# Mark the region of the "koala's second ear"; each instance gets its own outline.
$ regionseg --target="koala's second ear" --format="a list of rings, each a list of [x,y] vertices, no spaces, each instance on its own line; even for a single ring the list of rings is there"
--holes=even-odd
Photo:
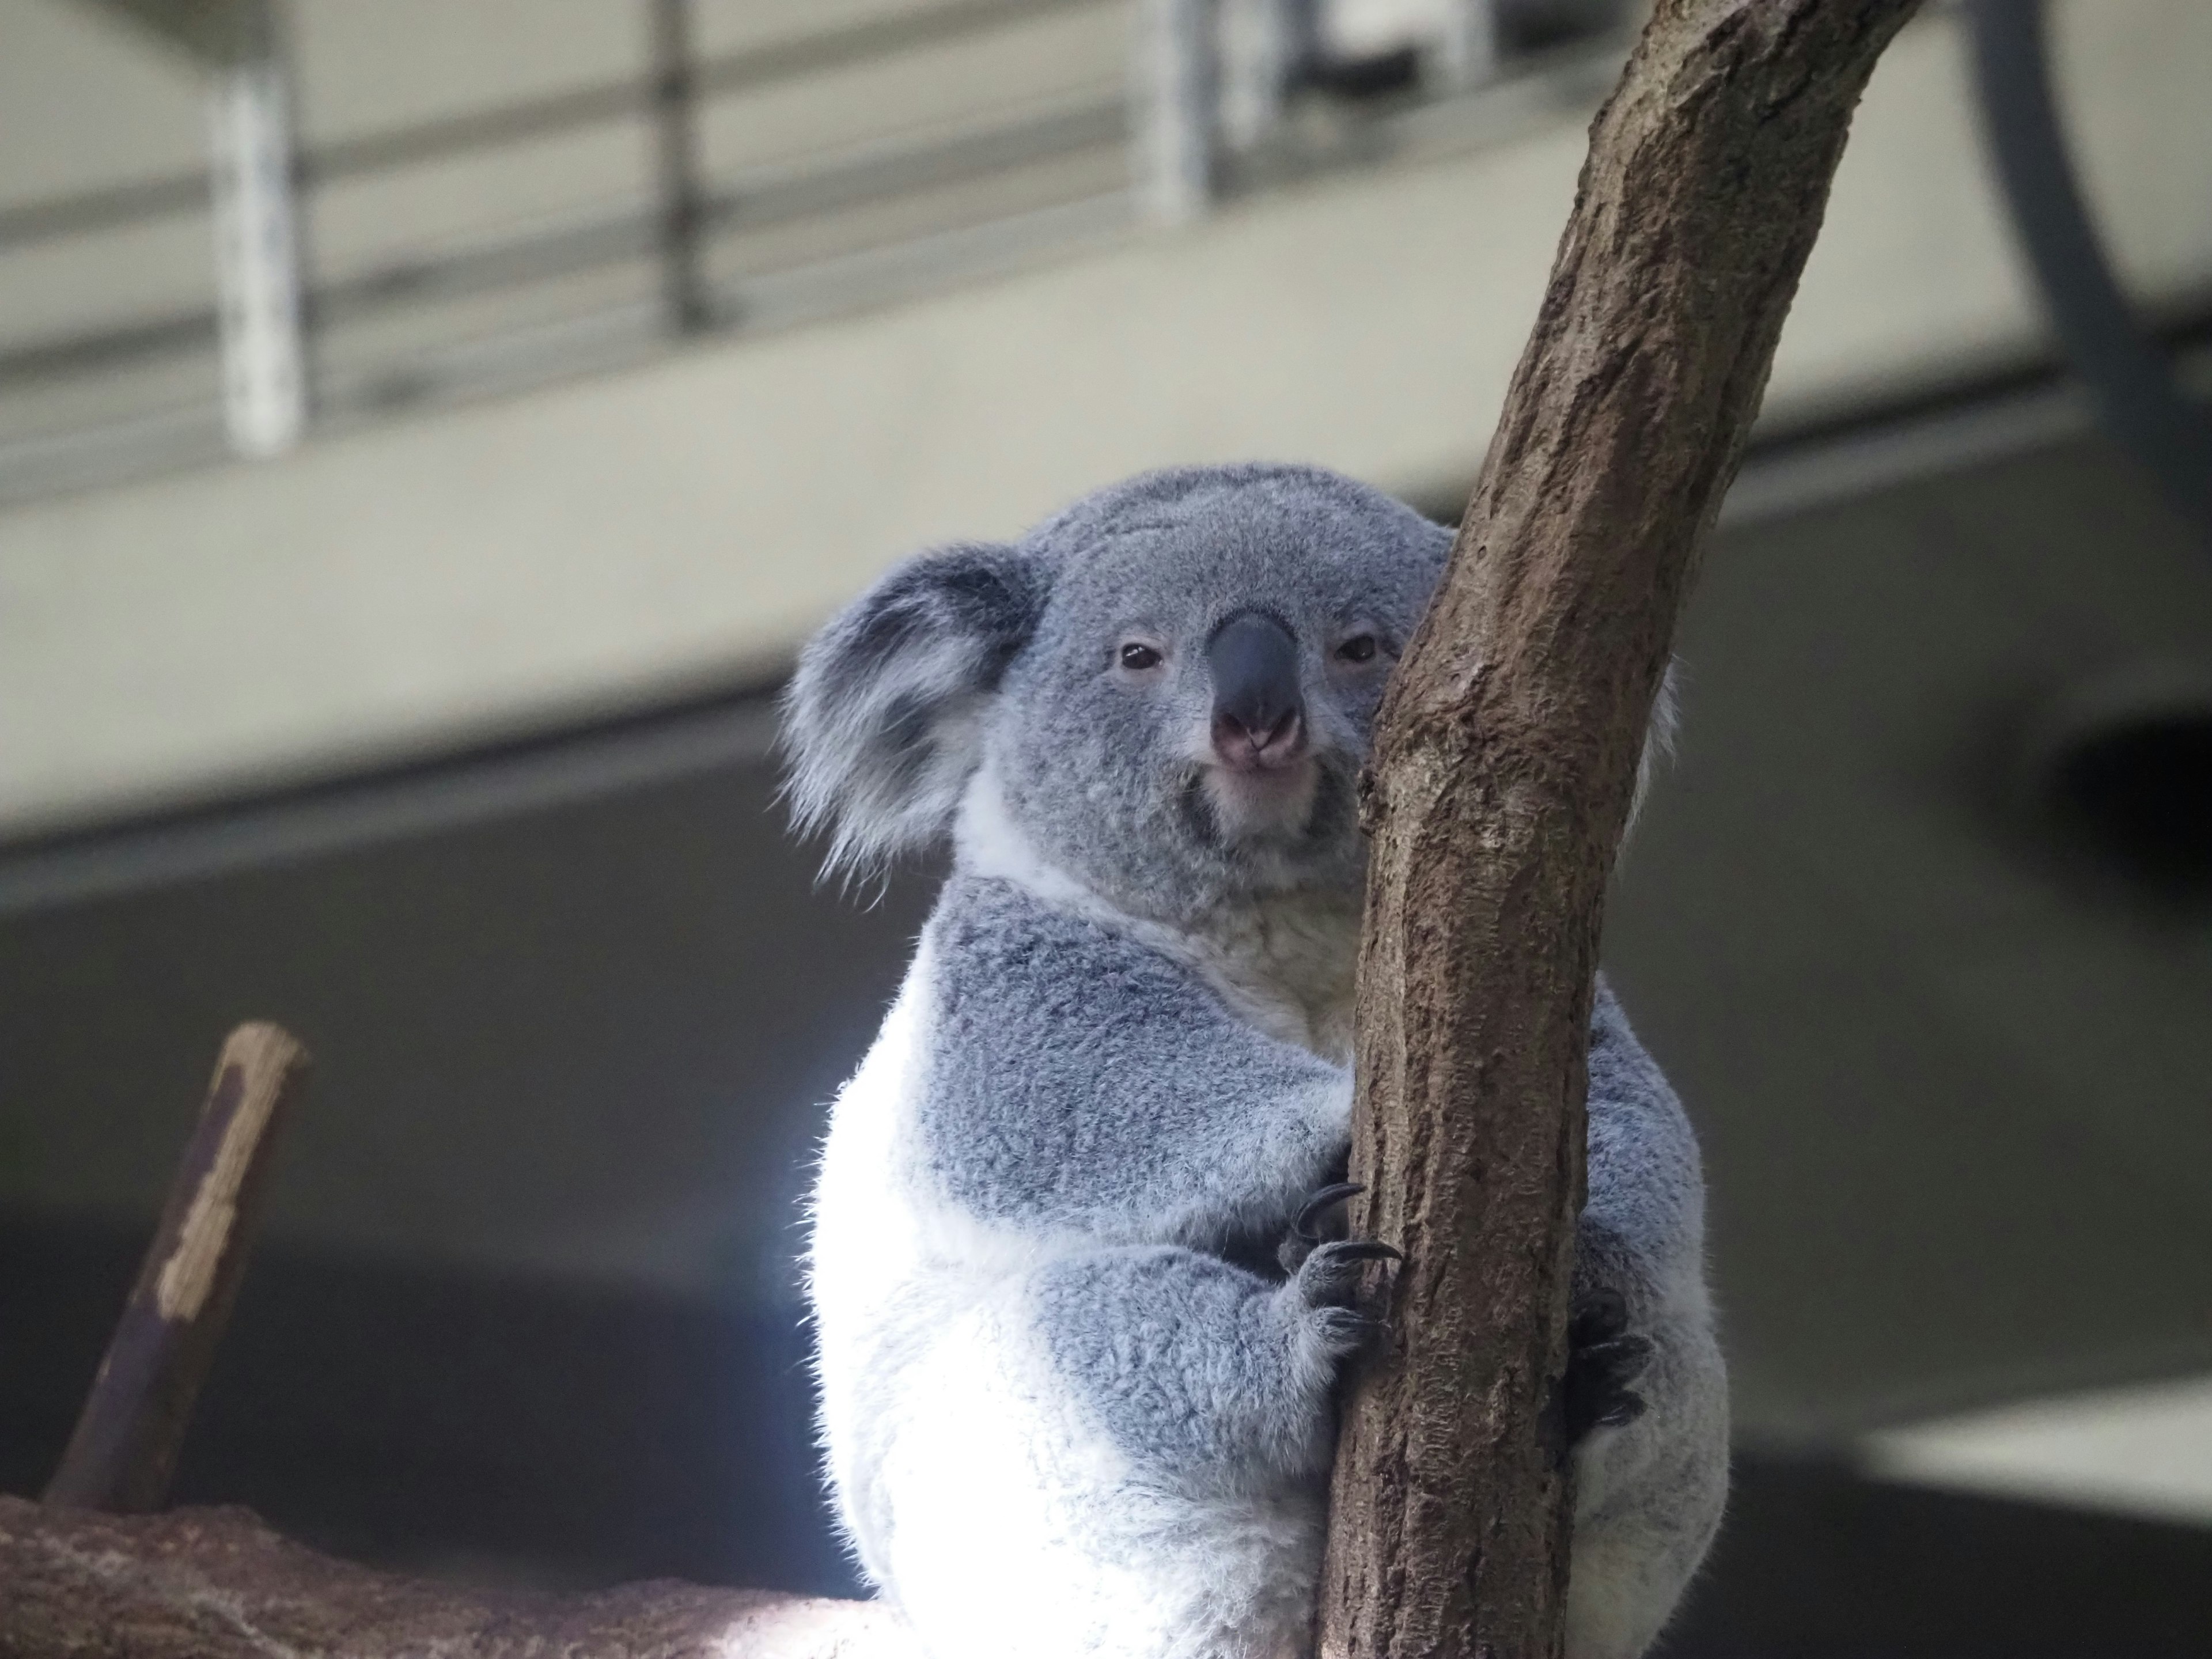
[[[1680,722],[1680,689],[1681,665],[1680,658],[1670,658],[1657,690],[1638,763],[1626,833],[1635,828],[1658,772],[1673,756]]]
[[[830,830],[828,869],[867,872],[944,834],[981,756],[981,714],[1009,662],[1029,640],[1042,605],[1045,582],[1034,561],[1002,544],[958,544],[917,555],[894,568],[805,647],[783,706],[787,794],[802,831]]]

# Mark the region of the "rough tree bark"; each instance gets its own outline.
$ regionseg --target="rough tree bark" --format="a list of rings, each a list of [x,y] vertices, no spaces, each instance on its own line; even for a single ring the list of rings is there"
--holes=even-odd
[[[1574,214],[1443,586],[1396,678],[1384,711],[1366,809],[1376,841],[1361,974],[1356,1171],[1371,1188],[1367,1230],[1408,1249],[1395,1288],[1399,1351],[1354,1395],[1340,1449],[1320,1629],[1324,1659],[1533,1659],[1558,1651],[1567,1497],[1548,1396],[1562,1369],[1573,1220],[1581,1200],[1583,1055],[1603,887],[1628,805],[1638,744],[1694,554],[1736,465],[1860,88],[1915,0],[1662,0],[1596,125]],[[660,1583],[569,1598],[469,1593],[369,1572],[287,1544],[235,1510],[116,1516],[0,1499],[0,1657],[445,1654],[465,1659],[515,1654],[843,1659],[903,1650],[902,1635],[872,1607]]]
[[[873,1605],[653,1581],[584,1595],[473,1590],[389,1575],[330,1559],[280,1538],[240,1509],[189,1509],[153,1516],[52,1510],[0,1497],[0,1659],[412,1659],[434,1654],[443,1659],[918,1659],[890,1614]]]
[[[1631,802],[1640,747],[1696,553],[1736,469],[1861,90],[1915,0],[1661,0],[1595,127],[1575,208],[1442,586],[1395,676],[1382,711],[1364,810],[1373,842],[1357,1022],[1359,1086],[1352,1173],[1370,1193],[1358,1230],[1407,1251],[1393,1289],[1396,1349],[1354,1393],[1339,1448],[1318,1627],[1322,1659],[1542,1659],[1560,1650],[1570,1498],[1557,1413],[1576,1219],[1583,1195],[1585,1051],[1604,890]]]

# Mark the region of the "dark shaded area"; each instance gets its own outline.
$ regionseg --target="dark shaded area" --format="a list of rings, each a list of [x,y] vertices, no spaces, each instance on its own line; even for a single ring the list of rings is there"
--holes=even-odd
[[[1510,52],[1534,52],[1615,31],[1625,31],[1630,21],[1630,7],[1622,0],[1493,0],[1495,23],[1503,47]]]
[[[2063,829],[2085,854],[2156,900],[2193,904],[2212,896],[2212,708],[2144,713],[2082,735],[2055,760],[2050,783],[2052,804]]]
[[[251,1268],[178,1470],[174,1503],[244,1503],[294,1536],[350,1559],[465,1577],[582,1588],[651,1576],[844,1594],[854,1589],[816,1492],[805,1333],[797,1311],[747,1310],[527,1279],[433,1272],[280,1248],[263,1249]],[[0,1490],[35,1496],[58,1457],[136,1269],[144,1240],[118,1229],[0,1218]]]
[[[641,1282],[744,1302],[789,1291],[796,1209],[823,1107],[871,1039],[904,965],[928,887],[920,882],[872,906],[816,885],[814,853],[790,840],[767,768],[751,761],[571,801],[14,916],[0,921],[0,1204],[149,1220],[173,1172],[222,1035],[240,1018],[274,1018],[309,1044],[317,1079],[283,1153],[271,1199],[270,1237],[344,1252],[595,1282]]]
[[[654,1575],[844,1594],[855,1589],[830,1533],[813,1477],[804,1334],[794,1318],[530,1282],[435,1273],[273,1249],[254,1265],[179,1474],[179,1502],[245,1502],[295,1535],[352,1559],[465,1577],[581,1587]],[[1676,1659],[1883,1655],[1893,1659],[2198,1655],[2212,1650],[2212,1533],[1869,1482],[1833,1465],[1743,1458],[1723,1538],[1664,1651]],[[30,1492],[45,1479],[135,1267],[141,1241],[120,1232],[17,1220],[0,1224],[0,1490]]]
[[[2212,1532],[1864,1480],[1834,1465],[1740,1459],[1728,1518],[1714,1555],[1660,1653],[1663,1659],[2151,1659],[2212,1652]]]
[[[1348,100],[1375,99],[1412,93],[1419,85],[1421,61],[1417,49],[1407,46],[1370,56],[1357,58],[1322,58],[1310,66],[1305,76],[1311,85],[1338,98]]]
[[[1684,668],[1682,738],[1629,848],[1607,924],[1606,956],[1622,1001],[1689,1107],[1706,1152],[1710,1232],[1740,1421],[1759,1437],[1803,1444],[1874,1425],[2036,1394],[2203,1370],[2212,1358],[2200,1310],[2212,1296],[2212,1123],[2203,1082],[2212,1061],[2212,969],[2203,914],[2137,902],[2057,856],[2044,769],[2019,789],[2023,733],[2088,687],[2199,683],[2212,651],[2212,568],[2123,458],[2086,439],[1913,480],[1796,516],[1724,528],[1711,550],[1677,644]]]

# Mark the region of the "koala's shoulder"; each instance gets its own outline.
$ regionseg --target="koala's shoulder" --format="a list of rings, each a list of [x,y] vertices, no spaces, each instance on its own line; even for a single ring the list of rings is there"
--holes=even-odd
[[[1588,1214],[1627,1237],[1692,1251],[1702,1231],[1703,1187],[1700,1156],[1693,1127],[1672,1086],[1634,1033],[1610,986],[1600,976],[1594,1006],[1588,1066]]]
[[[1191,969],[1095,920],[1054,908],[1008,881],[956,873],[926,936],[931,1012],[927,1082],[919,1098],[921,1152],[939,1192],[977,1216],[1051,1224],[1094,1224],[1178,1179],[1176,1148],[1247,1111],[1252,1093],[1273,1097],[1310,1083],[1320,1063],[1269,1040],[1237,1016]]]
[[[1077,1022],[1097,1040],[1139,1030],[1155,1037],[1167,1030],[1219,1024],[1226,1012],[1194,973],[1151,946],[1091,918],[1049,904],[1012,881],[957,872],[949,880],[928,928],[935,1002],[945,1040],[993,1050],[1024,1034],[1064,1021]]]
[[[1618,997],[1604,975],[1598,975],[1593,1003],[1589,1061],[1589,1093],[1592,1101],[1638,1105],[1670,1115],[1680,1116],[1680,1104],[1662,1072],[1636,1036]]]

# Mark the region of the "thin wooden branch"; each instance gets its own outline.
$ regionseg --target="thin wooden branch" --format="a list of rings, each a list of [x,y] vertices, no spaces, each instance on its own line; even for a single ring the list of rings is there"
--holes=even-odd
[[[1407,1249],[1394,1291],[1397,1349],[1353,1395],[1340,1443],[1319,1623],[1322,1659],[1541,1659],[1559,1650],[1570,1499],[1554,1395],[1564,1368],[1574,1224],[1582,1203],[1585,1050],[1604,889],[1627,813],[1641,744],[1696,552],[1736,468],[1859,96],[1882,48],[1914,9],[1913,0],[1660,0],[1619,87],[1596,120],[1575,208],[1445,580],[1386,697],[1364,807],[1373,843],[1358,1014],[1358,1097],[1352,1172],[1371,1194],[1359,1230]]]
[[[879,1606],[653,1581],[584,1595],[469,1590],[384,1574],[322,1556],[277,1536],[242,1510],[198,1509],[144,1517],[57,1510],[0,1497],[0,1659],[61,1659],[61,1656],[128,1656],[128,1659],[270,1659],[270,1656],[347,1656],[349,1659],[530,1659],[554,1654],[580,1659],[916,1659],[900,1626]]]
[[[308,1053],[292,1036],[271,1024],[248,1024],[234,1030],[222,1048],[207,1097],[139,1275],[44,1502],[54,1507],[133,1511],[156,1510],[165,1499],[185,1429],[236,1294],[253,1237],[275,1145],[308,1076]]]

